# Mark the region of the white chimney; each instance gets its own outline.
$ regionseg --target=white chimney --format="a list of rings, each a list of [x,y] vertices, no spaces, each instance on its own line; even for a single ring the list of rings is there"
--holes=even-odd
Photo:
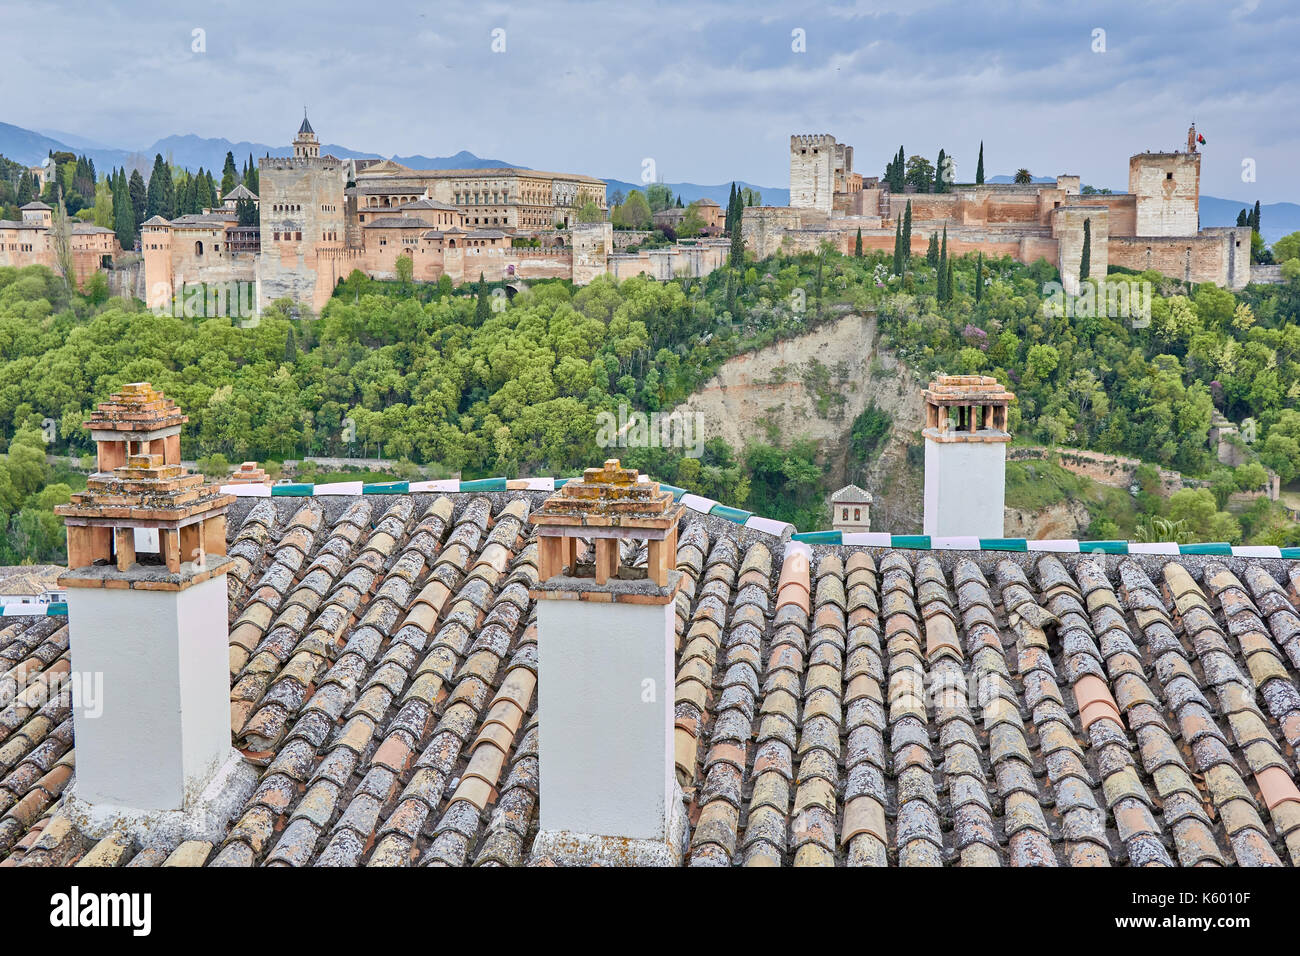
[[[58,581],[67,590],[77,767],[75,783],[68,796],[67,809],[84,833],[97,836],[121,828],[146,840],[220,837],[229,814],[247,795],[254,773],[230,746],[225,513],[232,499],[186,471],[179,461],[179,428],[186,419],[172,402],[145,383],[128,385],[97,409],[88,425],[97,438],[101,470],[90,477],[86,490],[55,510],[66,519],[69,570]],[[136,552],[143,540],[156,540],[157,553]]]
[[[1001,387],[994,378],[983,376],[942,376],[924,391],[926,406],[924,481],[924,534],[937,537],[1001,538],[1004,530],[1006,444],[1012,439],[1007,429],[1007,413],[1014,396]]]
[[[539,745],[540,829],[533,844],[532,859],[572,865],[678,865],[684,857],[686,832],[683,798],[675,776],[673,754],[675,593],[682,579],[676,569],[677,524],[683,510],[668,493],[612,460],[568,483],[531,516],[539,537],[539,584],[532,594],[538,602],[538,712],[544,722]],[[619,548],[629,537],[648,541],[647,568],[619,568]],[[594,564],[578,564],[579,536],[594,541]]]

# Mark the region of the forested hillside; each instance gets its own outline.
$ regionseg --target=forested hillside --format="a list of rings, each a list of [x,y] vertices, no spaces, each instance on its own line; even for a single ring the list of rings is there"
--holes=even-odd
[[[1191,289],[1153,274],[1127,277],[1156,284],[1149,327],[1137,328],[1126,318],[1046,316],[1042,307],[1051,267],[962,257],[949,270],[918,257],[898,275],[887,254],[853,257],[825,251],[720,270],[705,280],[597,282],[578,291],[563,283],[541,283],[509,300],[483,288],[376,282],[354,273],[318,319],[272,307],[249,329],[227,319],[196,320],[154,315],[137,302],[108,298],[102,280],[70,298],[55,275],[41,268],[0,269],[0,435],[10,451],[0,473],[0,514],[10,535],[0,562],[54,556],[16,545],[14,523],[29,509],[28,524],[65,491],[43,492],[53,477],[25,449],[39,448],[44,419],[58,422],[50,451],[79,456],[92,448],[82,423],[92,406],[125,382],[147,380],[176,400],[191,418],[182,438],[184,457],[272,462],[309,455],[383,455],[473,476],[568,475],[607,456],[597,443],[596,414],[623,404],[649,411],[673,408],[730,356],[801,332],[849,309],[875,309],[882,342],[921,376],[938,371],[995,374],[1017,394],[1012,430],[1025,441],[1092,447],[1218,480],[1217,509],[1241,481],[1216,469],[1206,441],[1214,408],[1234,421],[1255,418],[1257,437],[1248,454],[1289,481],[1300,472],[1300,279],[1235,295],[1207,285]],[[670,450],[619,450],[620,456],[661,479],[813,529],[824,522],[825,470],[820,448],[796,435],[757,435],[742,449],[711,441],[698,460]],[[879,442],[856,445],[869,457]]]

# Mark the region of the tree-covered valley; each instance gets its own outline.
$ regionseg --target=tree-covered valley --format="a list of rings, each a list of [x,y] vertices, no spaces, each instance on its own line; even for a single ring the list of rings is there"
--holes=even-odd
[[[569,475],[612,454],[597,446],[597,415],[624,406],[649,412],[671,410],[729,359],[860,310],[876,314],[880,340],[920,379],[941,372],[994,374],[1018,395],[1010,423],[1017,441],[1120,453],[1203,480],[1205,487],[1166,499],[1144,488],[1133,495],[1144,533],[1175,533],[1296,544],[1298,528],[1270,502],[1247,513],[1227,515],[1229,495],[1257,487],[1269,468],[1287,484],[1300,474],[1300,259],[1282,265],[1286,283],[1232,293],[1207,285],[1193,287],[1152,274],[1117,276],[1154,285],[1149,324],[1097,315],[1050,315],[1043,307],[1053,268],[968,256],[899,263],[885,254],[845,255],[825,250],[720,269],[705,279],[598,281],[583,288],[543,281],[509,298],[487,283],[423,285],[348,277],[319,318],[279,302],[254,321],[157,316],[137,301],[111,297],[101,275],[74,293],[53,273],[40,267],[0,270],[0,514],[6,531],[0,563],[61,559],[62,532],[50,510],[85,478],[76,468],[46,464],[44,454],[83,456],[93,449],[82,424],[91,408],[123,383],[147,379],[174,399],[189,416],[181,452],[215,475],[224,464],[255,458],[277,474],[279,462],[310,456],[378,456],[462,477]],[[618,449],[621,458],[666,482],[812,530],[826,525],[828,450],[797,435],[758,434],[740,448],[711,439],[698,459],[668,449]],[[845,428],[854,467],[864,468],[889,434],[916,435],[920,422],[893,422],[873,407]],[[1215,409],[1234,423],[1252,420],[1253,438],[1238,469],[1220,466],[1206,441]],[[1094,537],[1128,528],[1094,514]]]

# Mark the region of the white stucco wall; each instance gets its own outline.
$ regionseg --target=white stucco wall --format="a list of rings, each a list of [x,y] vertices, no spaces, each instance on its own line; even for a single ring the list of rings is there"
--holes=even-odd
[[[102,674],[102,712],[97,715],[87,707],[74,708],[78,798],[93,804],[107,804],[142,810],[182,809],[192,802],[230,754],[227,603],[227,586],[224,572],[180,592],[74,587],[68,589],[71,667],[80,676]]]
[[[1003,537],[1006,444],[1002,442],[935,442],[926,438],[925,444],[924,484],[924,534],[934,536],[971,536],[993,538]]]
[[[667,813],[674,794],[673,743],[673,605],[641,605],[541,599],[538,603],[538,707],[546,722],[540,737],[540,824],[543,829],[638,839],[663,839],[667,831]]]

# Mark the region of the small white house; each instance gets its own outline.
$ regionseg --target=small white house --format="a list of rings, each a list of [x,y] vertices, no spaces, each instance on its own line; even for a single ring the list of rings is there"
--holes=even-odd
[[[845,532],[870,532],[870,507],[873,501],[872,494],[853,484],[849,484],[833,493],[831,497],[833,530]]]

